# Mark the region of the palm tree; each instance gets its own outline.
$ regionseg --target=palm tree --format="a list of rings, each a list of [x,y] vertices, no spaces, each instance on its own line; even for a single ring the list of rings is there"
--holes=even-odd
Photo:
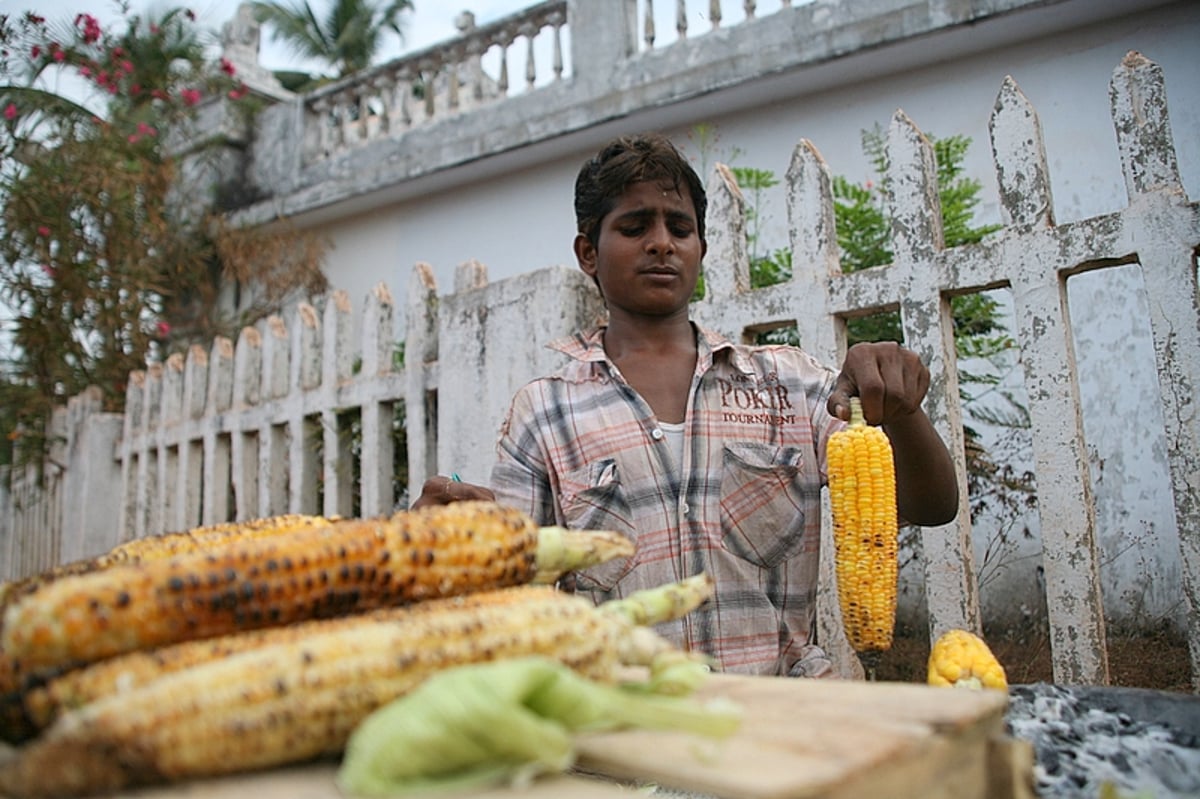
[[[413,8],[412,0],[334,0],[324,17],[319,17],[307,0],[292,0],[288,2],[277,2],[273,0],[257,0],[253,5],[257,20],[272,27],[272,39],[286,42],[297,56],[326,62],[337,70],[338,78],[368,67],[382,44],[384,32],[391,31],[403,40],[403,32],[399,21],[400,14]]]

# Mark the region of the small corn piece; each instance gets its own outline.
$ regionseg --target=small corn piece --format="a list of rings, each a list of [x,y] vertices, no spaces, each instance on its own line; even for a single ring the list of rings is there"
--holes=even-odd
[[[851,397],[851,424],[830,437],[827,450],[829,492],[833,522],[836,570],[839,603],[848,640],[859,655],[890,650],[893,638],[896,607],[898,567],[898,525],[895,472],[890,441],[881,429],[865,424],[859,399]]]
[[[381,619],[365,614],[295,640],[262,646],[170,673],[132,690],[103,697],[65,714],[0,768],[0,791],[15,797],[40,797],[118,791],[128,786],[247,771],[340,752],[353,729],[373,710],[411,691],[434,673],[459,665],[530,655],[550,657],[595,680],[614,682],[625,657],[638,664],[644,653],[623,648],[634,627],[625,614],[594,606],[590,600],[542,586],[521,586],[464,597],[434,600]],[[670,613],[688,612],[711,594],[711,580],[694,583],[688,604],[666,603]],[[660,657],[666,646],[652,647],[651,657]]]
[[[489,502],[463,502],[371,520],[342,520],[252,540],[230,539],[218,549],[123,565],[51,581],[13,603],[5,612],[0,647],[27,669],[64,666],[92,662],[113,655],[214,636],[531,582],[542,572],[554,572],[554,564],[537,563],[541,532],[524,513]],[[605,555],[630,554],[632,545],[626,541],[622,550],[604,549]]]
[[[984,640],[973,633],[959,629],[951,629],[938,638],[929,655],[927,681],[929,685],[962,687],[974,689],[988,688],[1002,690],[1007,690],[1007,680],[1005,671]]]

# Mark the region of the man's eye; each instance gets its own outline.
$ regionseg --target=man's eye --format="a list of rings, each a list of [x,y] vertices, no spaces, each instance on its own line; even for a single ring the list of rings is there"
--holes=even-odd
[[[679,238],[687,238],[692,234],[693,230],[691,226],[682,225],[680,226],[673,226],[671,230],[673,235]]]
[[[627,226],[619,229],[620,234],[627,237],[635,237],[641,235],[644,231],[644,227],[640,226]]]

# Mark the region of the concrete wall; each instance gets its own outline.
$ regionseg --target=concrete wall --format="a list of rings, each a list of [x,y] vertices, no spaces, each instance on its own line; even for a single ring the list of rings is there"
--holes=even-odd
[[[513,165],[480,163],[461,168],[479,175],[464,186],[423,191],[411,198],[342,220],[315,223],[337,246],[327,262],[335,284],[352,289],[383,279],[402,301],[408,270],[417,259],[431,264],[440,283],[449,284],[457,265],[472,258],[484,262],[495,279],[550,265],[574,263],[570,248],[574,227],[570,196],[575,172],[599,140],[620,132],[652,128],[670,131],[699,165],[719,160],[784,173],[793,145],[803,136],[816,144],[835,173],[862,180],[872,177],[860,146],[860,131],[885,124],[900,107],[925,130],[942,137],[961,133],[975,140],[965,167],[984,184],[980,222],[1000,221],[987,137],[988,115],[1004,78],[1011,75],[1041,113],[1054,189],[1056,219],[1065,222],[1115,210],[1124,204],[1124,191],[1108,107],[1108,82],[1113,68],[1131,48],[1160,63],[1167,75],[1173,123],[1181,134],[1176,142],[1184,184],[1192,195],[1200,188],[1200,136],[1185,133],[1200,129],[1200,83],[1188,77],[1200,73],[1200,54],[1193,45],[1200,30],[1200,6],[1182,3],[998,50],[974,52],[913,70],[849,76],[846,82],[809,91],[801,81],[785,98],[730,111],[754,91],[754,86],[710,93],[680,109],[649,109],[539,147],[546,153],[511,153],[496,161],[514,161]],[[769,193],[765,239],[779,246],[785,243],[782,188]],[[703,155],[689,135],[698,124],[714,125],[719,138],[712,152]]]

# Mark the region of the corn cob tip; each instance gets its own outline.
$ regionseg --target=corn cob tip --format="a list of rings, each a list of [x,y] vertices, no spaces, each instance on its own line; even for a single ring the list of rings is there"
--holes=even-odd
[[[556,526],[547,526],[538,529],[537,564],[537,573],[532,581],[536,584],[552,584],[565,573],[598,565],[623,557],[631,557],[635,552],[636,546],[630,539],[616,532],[599,530],[573,530]]]
[[[622,617],[633,625],[650,626],[663,622],[680,619],[698,607],[712,595],[715,584],[713,578],[704,572],[692,577],[653,588],[635,592],[626,597],[603,603],[600,607],[604,612]]]

